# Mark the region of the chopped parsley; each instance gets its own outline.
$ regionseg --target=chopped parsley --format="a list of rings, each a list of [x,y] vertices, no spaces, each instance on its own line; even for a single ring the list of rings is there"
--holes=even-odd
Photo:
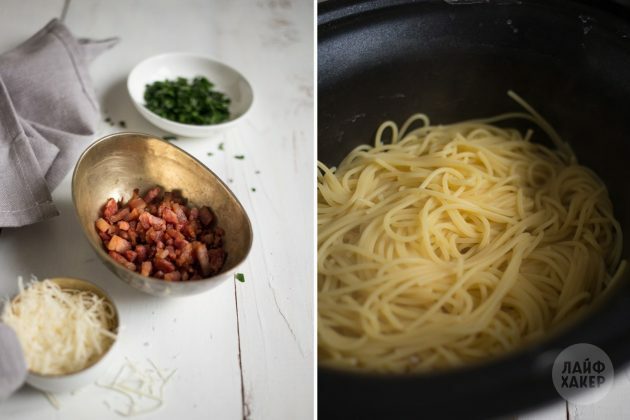
[[[220,143],[218,147],[218,150],[223,151],[224,149],[224,143]]]
[[[177,140],[177,137],[173,135],[166,135],[162,137],[164,140]]]
[[[166,119],[184,124],[199,125],[208,125],[220,123],[229,119],[230,114],[229,109],[230,99],[224,94],[214,90],[214,84],[204,77],[196,77],[191,80],[181,77],[174,80],[157,81],[146,86],[144,95],[145,105],[149,110]]]
[[[245,282],[245,277],[243,273],[236,273],[234,277],[236,277],[234,278],[240,282]]]
[[[243,155],[235,155],[234,158],[241,160],[242,160],[246,157]]]

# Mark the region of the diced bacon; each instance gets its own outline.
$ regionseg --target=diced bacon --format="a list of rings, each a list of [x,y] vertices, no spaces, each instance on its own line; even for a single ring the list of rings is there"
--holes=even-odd
[[[179,223],[183,223],[187,222],[188,219],[184,210],[181,204],[177,203],[173,203],[172,202],[171,207],[173,211],[176,215]]]
[[[118,222],[117,225],[118,228],[124,231],[128,231],[130,227],[129,223],[123,220],[122,220]]]
[[[199,237],[200,241],[208,245],[212,245],[214,242],[214,234],[211,232],[207,232],[209,233],[203,234]]]
[[[178,219],[177,215],[172,209],[168,207],[164,207],[163,209],[162,216],[164,220],[168,223],[176,224],[178,223]]]
[[[221,235],[217,235],[216,232],[209,232],[205,234],[203,234],[199,239],[211,248],[213,248],[220,247],[222,244],[222,237]]]
[[[128,204],[131,209],[143,209],[147,206],[146,202],[141,198],[139,197],[130,201],[129,204]]]
[[[149,244],[151,243],[155,243],[160,242],[164,232],[160,230],[155,230],[152,226],[146,233],[146,240]]]
[[[209,249],[208,254],[211,271],[215,273],[219,272],[223,265],[226,257],[225,251],[221,248]]]
[[[157,216],[159,217],[163,217],[163,215],[164,209],[169,208],[170,208],[170,202],[162,201],[157,207]]]
[[[164,275],[164,280],[169,281],[180,281],[181,279],[181,273],[178,271],[172,271],[174,272],[169,272]]]
[[[124,266],[130,270],[135,271],[136,269],[136,265],[128,261],[125,257],[114,251],[110,251],[109,254],[115,261]]]
[[[173,245],[178,249],[182,249],[187,245],[190,243],[185,239],[182,236],[181,240],[180,238],[176,239],[173,241]]]
[[[177,260],[177,264],[181,267],[190,265],[193,261],[193,248],[192,244],[188,243],[181,249],[181,252]]]
[[[104,243],[108,243],[110,241],[111,237],[111,236],[106,233],[102,232],[99,231],[98,234],[101,239]]]
[[[99,218],[95,223],[97,229],[101,232],[106,232],[111,226],[105,219],[101,218]]]
[[[155,198],[159,196],[161,190],[159,187],[155,187],[147,191],[147,192],[144,197],[144,200],[147,204],[152,202]]]
[[[154,264],[156,268],[157,269],[166,273],[171,272],[175,270],[175,267],[173,263],[167,260],[162,258],[156,257],[153,261]]]
[[[168,252],[167,256],[169,259],[174,260],[177,258],[177,255],[175,250],[173,246],[169,245],[164,249]]]
[[[207,206],[203,206],[199,211],[199,219],[201,222],[203,226],[207,226],[211,224],[214,218],[212,213],[208,207]]]
[[[141,198],[139,189],[135,189],[130,199],[125,203],[122,197],[118,202],[112,198],[108,199],[102,209],[101,216],[95,222],[95,229],[112,258],[120,264],[143,275],[170,281],[186,281],[205,278],[220,271],[225,262],[227,255],[222,247],[224,231],[216,226],[215,215],[209,207],[187,207],[187,201],[180,190],[167,191],[163,193],[159,186],[150,190]]]
[[[124,220],[129,222],[134,221],[136,221],[143,212],[142,210],[138,208],[135,208],[131,210],[131,211],[124,219]]]
[[[145,229],[149,229],[151,227],[157,230],[163,230],[167,227],[164,219],[154,216],[148,212],[144,212],[139,216],[139,220]]]
[[[112,236],[112,237],[107,245],[108,250],[113,251],[120,253],[122,253],[130,249],[131,248],[131,244],[126,240],[117,235]]]
[[[211,268],[209,260],[208,251],[205,245],[200,242],[195,241],[192,245],[193,245],[194,254],[201,268],[202,273],[204,277],[208,276],[211,272]]]
[[[196,239],[198,230],[199,230],[199,226],[197,220],[192,220],[182,228],[182,232],[189,240],[193,240]]]
[[[176,189],[171,192],[171,201],[172,201],[179,204],[186,204],[187,200],[183,197],[182,192],[181,190],[177,189]]]
[[[103,215],[103,217],[108,218],[118,212],[118,205],[116,201],[112,198],[109,198],[105,204],[102,211]]]
[[[141,272],[140,270],[141,275],[146,276],[150,276],[151,271],[152,269],[152,265],[151,261],[143,261],[141,265]]]
[[[169,254],[169,251],[166,249],[163,249],[156,251],[156,255],[155,253],[156,258],[164,259],[168,258]]]
[[[138,219],[138,220],[142,225],[145,229],[147,229],[151,228],[151,222],[152,216],[149,212],[145,212],[141,214],[140,215]]]
[[[128,231],[129,240],[130,240],[133,245],[135,245],[137,242],[138,238],[138,234],[136,230],[130,228]]]
[[[126,216],[130,214],[130,209],[125,207],[109,218],[110,222],[114,223],[125,218]]]
[[[185,239],[183,234],[180,232],[172,228],[167,228],[166,233],[169,237],[175,240],[176,239]]]
[[[135,250],[136,254],[137,252],[137,257],[139,261],[145,261],[147,258],[148,254],[147,247],[144,245],[136,245]]]

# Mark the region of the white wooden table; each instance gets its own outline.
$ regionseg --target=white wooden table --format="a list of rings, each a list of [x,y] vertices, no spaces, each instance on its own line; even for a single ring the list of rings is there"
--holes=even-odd
[[[607,395],[600,401],[596,403],[588,405],[578,405],[567,402],[559,402],[519,416],[515,419],[522,420],[616,420],[630,419],[630,370],[626,369],[615,369],[614,386]]]
[[[202,161],[228,183],[243,204],[253,223],[254,245],[244,268],[246,283],[227,282],[205,294],[187,298],[163,299],[141,294],[120,281],[99,262],[81,232],[71,202],[70,173],[52,195],[62,215],[46,222],[18,229],[4,229],[0,235],[0,295],[9,296],[17,292],[16,276],[72,276],[91,280],[106,290],[117,303],[125,327],[120,339],[121,347],[111,369],[114,373],[127,358],[142,365],[148,358],[164,369],[178,369],[165,391],[163,408],[142,418],[158,419],[308,419],[314,415],[314,320],[313,301],[314,211],[313,4],[307,0],[220,0],[216,1],[120,0],[2,0],[0,7],[0,51],[6,51],[27,38],[54,17],[61,18],[76,36],[99,38],[120,36],[120,44],[95,60],[90,69],[104,115],[96,138],[122,129],[104,122],[106,115],[116,122],[125,120],[127,129],[161,136],[167,134],[146,122],[134,109],[125,90],[126,77],[134,65],[148,56],[171,51],[187,51],[204,53],[238,68],[252,83],[256,102],[246,121],[209,139],[178,139],[176,144]],[[26,387],[0,405],[0,419],[110,419],[119,417],[108,406],[125,408],[111,391],[90,385],[76,393],[57,396],[60,407],[56,410],[39,391]],[[234,159],[235,155],[245,155],[245,160]]]

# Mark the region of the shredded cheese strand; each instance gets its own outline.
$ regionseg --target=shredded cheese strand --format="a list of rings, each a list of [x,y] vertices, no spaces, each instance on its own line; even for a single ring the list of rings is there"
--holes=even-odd
[[[126,411],[112,407],[110,403],[106,401],[104,402],[107,407],[118,415],[126,417],[134,416],[151,412],[158,410],[164,404],[164,389],[166,385],[176,372],[176,368],[168,372],[157,367],[155,363],[148,359],[147,360],[151,367],[143,370],[136,364],[127,359],[126,362],[118,371],[113,380],[109,383],[102,383],[96,382],[97,386],[111,390],[123,395],[129,400]]]

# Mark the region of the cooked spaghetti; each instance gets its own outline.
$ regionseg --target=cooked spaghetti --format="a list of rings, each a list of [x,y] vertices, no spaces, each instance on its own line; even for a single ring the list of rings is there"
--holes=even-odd
[[[578,164],[574,154],[545,120],[512,92],[508,93],[529,112],[446,125],[431,125],[427,116],[416,113],[399,128],[392,122],[384,122],[377,131],[374,146],[362,145],[353,150],[336,169],[319,163],[318,188],[318,333],[320,364],[394,373],[430,370],[461,365],[502,354],[542,335],[591,305],[624,268],[621,259],[622,234],[604,184],[591,170]],[[531,140],[534,131],[521,132],[493,124],[521,118],[541,126],[556,146],[553,150]]]

